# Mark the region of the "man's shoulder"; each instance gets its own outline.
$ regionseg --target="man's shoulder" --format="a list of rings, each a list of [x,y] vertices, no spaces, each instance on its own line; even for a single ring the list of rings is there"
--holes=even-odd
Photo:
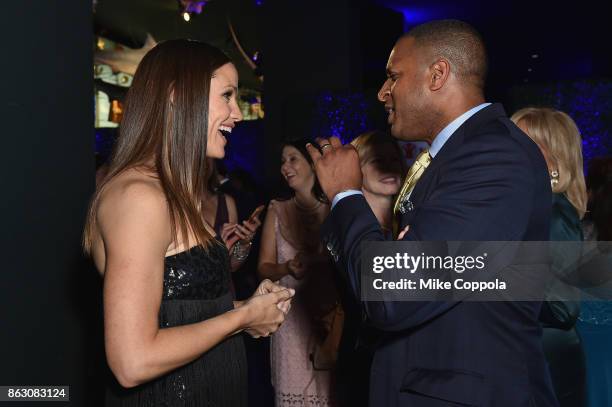
[[[505,150],[519,154],[523,154],[525,159],[540,159],[541,154],[536,143],[519,128],[507,117],[496,117],[489,120],[482,122],[477,126],[473,126],[466,131],[464,138],[464,148],[483,149],[481,148],[488,146],[494,147],[495,151]]]

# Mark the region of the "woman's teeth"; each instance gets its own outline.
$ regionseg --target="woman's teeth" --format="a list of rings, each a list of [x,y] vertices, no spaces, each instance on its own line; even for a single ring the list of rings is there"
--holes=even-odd
[[[219,130],[223,135],[223,136],[227,137],[231,134],[232,130],[232,128],[227,126],[221,126],[220,125]]]

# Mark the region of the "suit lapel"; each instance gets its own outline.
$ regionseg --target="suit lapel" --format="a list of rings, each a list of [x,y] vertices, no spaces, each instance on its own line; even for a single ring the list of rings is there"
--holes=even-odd
[[[496,103],[484,108],[472,116],[457,129],[442,147],[433,159],[415,186],[410,196],[409,200],[412,205],[412,210],[409,210],[401,219],[401,228],[412,223],[412,221],[420,206],[427,200],[437,183],[437,174],[442,166],[454,156],[454,152],[461,147],[464,142],[466,134],[470,134],[473,130],[481,126],[482,124],[499,117],[507,117],[505,112],[501,104]]]

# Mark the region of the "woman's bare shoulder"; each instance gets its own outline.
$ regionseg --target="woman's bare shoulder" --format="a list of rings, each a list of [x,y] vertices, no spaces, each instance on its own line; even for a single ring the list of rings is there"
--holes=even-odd
[[[129,169],[118,175],[108,182],[100,193],[96,210],[96,223],[103,228],[105,223],[111,223],[120,218],[133,217],[154,222],[169,221],[169,215],[166,197],[159,181],[154,177],[135,169]]]
[[[93,257],[99,270],[104,270],[106,259],[106,251],[113,247],[116,254],[126,250],[132,250],[134,245],[138,246],[146,240],[148,248],[163,254],[171,242],[171,226],[167,203],[164,192],[156,178],[147,175],[137,170],[127,170],[110,180],[104,185],[96,204],[96,214],[94,228]]]
[[[271,199],[268,205],[268,209],[281,208],[286,207],[290,202],[290,200],[279,198],[275,198],[277,199]]]
[[[108,182],[100,193],[98,204],[99,208],[110,206],[130,204],[150,205],[161,204],[166,205],[166,200],[164,192],[158,179],[136,169],[129,169],[114,177]]]

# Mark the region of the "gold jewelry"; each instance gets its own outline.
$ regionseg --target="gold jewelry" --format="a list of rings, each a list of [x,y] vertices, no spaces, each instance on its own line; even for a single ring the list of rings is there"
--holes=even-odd
[[[559,182],[559,174],[558,170],[552,170],[550,173],[551,178],[550,181],[551,183],[551,187],[555,187]]]
[[[305,211],[309,211],[309,212],[313,211],[317,209],[321,206],[322,202],[321,202],[317,200],[317,203],[312,207],[306,207],[299,204],[295,196],[292,197],[293,201],[297,208],[302,210]]]
[[[327,143],[321,146],[320,147],[321,151],[325,151],[323,150],[328,147],[332,147],[331,143]]]

